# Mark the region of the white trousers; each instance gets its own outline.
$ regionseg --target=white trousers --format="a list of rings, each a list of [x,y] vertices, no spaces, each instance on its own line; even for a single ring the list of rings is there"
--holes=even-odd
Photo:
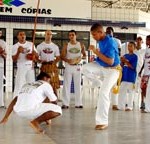
[[[57,112],[58,113],[62,114],[62,111],[60,106],[50,103],[41,103],[39,104],[33,109],[26,111],[21,111],[19,112],[14,110],[18,116],[19,115],[21,117],[22,117],[26,118],[30,120],[35,120],[33,119],[37,118],[43,114],[49,111]]]
[[[100,125],[107,124],[108,126],[108,117],[110,102],[110,92],[112,88],[115,84],[116,83],[119,76],[119,71],[115,69],[110,68],[106,68],[102,67],[96,63],[94,62],[92,63],[90,63],[83,65],[82,71],[85,76],[87,76],[87,77],[98,85],[101,84],[100,90],[99,92],[99,96],[97,104],[96,115],[95,120],[96,118],[96,125]],[[99,76],[102,77],[103,81],[101,83],[101,79],[98,78]]]
[[[118,94],[113,94],[115,93],[111,92],[111,101],[112,105],[118,105]]]
[[[34,67],[33,69],[31,65],[24,65],[26,66],[21,66],[17,68],[17,70],[15,82],[15,86],[13,98],[17,96],[18,96],[19,93],[21,89],[24,84],[34,82],[35,80],[35,74]]]
[[[64,77],[63,90],[63,94],[62,99],[63,105],[69,106],[70,102],[70,92],[72,77],[74,82],[75,98],[75,106],[80,106],[84,105],[82,103],[81,86],[81,65],[72,65],[66,64],[65,70],[64,73]]]
[[[4,98],[3,85],[3,81],[4,71],[4,67],[0,67],[0,106],[4,106]]]
[[[145,102],[145,110],[146,112],[150,112],[150,79],[149,79],[147,87],[146,95]]]
[[[141,104],[141,87],[140,89],[141,81],[141,77],[137,76],[135,84],[135,90],[133,91],[134,95],[134,99],[133,102],[134,100],[134,105],[136,108],[140,108]]]
[[[125,81],[121,82],[120,90],[118,98],[118,108],[121,110],[125,110],[125,107],[127,103],[127,108],[132,110],[133,108],[133,104],[134,94],[134,90],[133,85],[134,87],[133,83],[129,82],[123,82]]]

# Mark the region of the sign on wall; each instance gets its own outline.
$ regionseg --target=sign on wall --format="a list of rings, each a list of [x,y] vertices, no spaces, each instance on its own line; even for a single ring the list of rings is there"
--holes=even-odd
[[[78,18],[84,18],[86,19],[91,18],[91,1],[87,0],[40,0],[40,4],[38,12],[38,16],[43,17],[57,17]],[[37,6],[38,0],[0,0],[0,15],[4,15],[21,16],[35,16],[35,15],[37,11]]]

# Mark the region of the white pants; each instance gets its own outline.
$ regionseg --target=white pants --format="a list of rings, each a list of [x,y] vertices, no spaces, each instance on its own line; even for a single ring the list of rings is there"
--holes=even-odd
[[[70,102],[70,92],[72,77],[74,82],[75,98],[75,106],[80,106],[84,105],[82,103],[81,88],[81,65],[72,65],[66,64],[65,70],[64,73],[64,77],[63,90],[63,94],[62,99],[63,105],[69,106]]]
[[[121,110],[125,110],[125,106],[127,103],[127,108],[132,110],[133,109],[133,105],[134,93],[134,87],[133,89],[134,84],[130,82],[123,82],[125,81],[121,82],[120,91],[118,98],[118,108]]]
[[[150,79],[149,79],[147,87],[146,95],[145,102],[145,110],[146,112],[150,112]]]
[[[112,88],[117,81],[117,80],[119,76],[119,71],[115,69],[110,68],[106,68],[102,67],[96,63],[94,62],[92,63],[90,63],[83,65],[83,69],[82,70],[83,74],[98,85],[101,84],[100,91],[99,92],[99,96],[97,104],[96,115],[96,125],[100,125],[107,124],[108,126],[108,117],[110,102],[110,97],[109,95]],[[103,78],[102,84],[101,82],[101,79],[98,79],[97,76],[99,76]]]
[[[113,94],[115,93],[111,92],[111,101],[112,105],[118,105],[118,94]]]
[[[33,69],[31,65],[23,65],[25,66],[21,66],[17,68],[17,70],[15,82],[15,86],[14,93],[13,97],[19,96],[18,95],[22,87],[25,83],[30,83],[35,81],[35,74],[34,67]]]
[[[32,120],[36,118],[49,111],[57,112],[58,113],[62,114],[62,111],[60,106],[50,103],[42,103],[38,105],[33,109],[26,111],[22,111],[18,112],[15,110],[14,110],[18,116],[26,118]]]
[[[4,106],[4,98],[3,85],[3,81],[4,71],[4,67],[0,67],[0,106]]]
[[[141,77],[137,76],[135,84],[135,90],[133,91],[134,95],[134,105],[138,108],[140,108],[141,104],[141,87],[140,89],[141,81]]]

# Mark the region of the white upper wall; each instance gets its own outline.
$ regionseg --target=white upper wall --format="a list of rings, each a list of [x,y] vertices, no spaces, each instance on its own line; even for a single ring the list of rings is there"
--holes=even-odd
[[[91,1],[83,0],[41,0],[39,6],[38,16],[41,17],[53,17],[78,18],[83,18],[88,19],[86,18],[91,18]],[[12,1],[7,3],[10,3],[10,6],[3,4],[0,8],[0,14],[5,15],[30,16],[35,16],[38,2],[38,0],[21,0],[21,2],[23,2],[21,6],[21,4],[18,6],[14,6],[16,5],[10,2],[14,2]],[[19,4],[19,2],[16,2],[15,0],[15,2]]]
[[[114,8],[116,9],[112,8],[103,8],[93,7],[92,10],[92,19],[95,20],[102,20],[115,21],[113,22],[120,21],[137,22],[144,22],[146,23],[146,27],[144,28],[130,28],[127,30],[122,30],[118,27],[114,27],[115,31],[115,32],[132,33],[136,33],[141,36],[145,37],[145,36],[150,34],[150,14],[145,12],[139,11],[141,10],[131,9],[120,9]]]
[[[129,9],[120,9],[114,8],[116,9],[110,8],[101,8],[93,7],[92,10],[92,19],[97,20],[107,20],[111,21],[109,20],[114,21],[125,21],[138,22],[139,18],[139,12],[138,14],[137,10]]]

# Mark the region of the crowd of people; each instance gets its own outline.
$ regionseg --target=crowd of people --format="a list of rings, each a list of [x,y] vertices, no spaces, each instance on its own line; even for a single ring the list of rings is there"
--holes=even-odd
[[[19,31],[17,34],[18,42],[12,46],[12,60],[17,63],[17,70],[15,82],[15,87],[12,101],[8,107],[5,115],[0,123],[6,123],[10,114],[14,110],[16,114],[22,117],[30,119],[30,126],[35,129],[37,133],[42,133],[45,131],[39,126],[43,122],[49,125],[49,120],[62,114],[62,109],[70,109],[70,88],[72,79],[74,83],[75,103],[75,108],[83,109],[81,89],[81,80],[83,75],[89,79],[94,86],[100,87],[96,108],[95,123],[96,123],[95,130],[105,130],[108,126],[108,120],[110,104],[112,103],[112,109],[115,110],[132,111],[134,107],[133,104],[137,93],[141,93],[141,111],[145,113],[150,112],[150,86],[149,78],[150,72],[150,49],[149,51],[150,43],[150,36],[146,36],[146,49],[141,48],[143,41],[141,37],[137,37],[136,41],[129,41],[127,44],[128,53],[121,54],[121,41],[113,36],[114,30],[112,27],[106,27],[106,32],[101,24],[96,23],[91,26],[90,32],[92,36],[97,42],[97,46],[93,45],[89,46],[88,50],[92,52],[95,56],[94,61],[83,65],[81,64],[81,60],[86,58],[86,50],[84,44],[78,41],[77,40],[77,34],[75,30],[70,30],[68,33],[69,42],[65,43],[61,51],[59,47],[54,43],[52,41],[52,30],[45,30],[45,40],[35,48],[34,44],[26,40],[26,35],[24,31]],[[60,60],[64,61],[65,67],[63,83],[62,102],[62,106],[57,105],[58,99],[57,89],[59,89],[60,85],[58,63]],[[0,39],[0,71],[1,79],[4,74],[4,60],[6,57],[6,43]],[[0,82],[0,106],[4,106],[3,85],[3,79]],[[35,78],[34,66],[35,62],[40,64],[40,68],[39,75]],[[117,92],[113,91],[117,86]]]

